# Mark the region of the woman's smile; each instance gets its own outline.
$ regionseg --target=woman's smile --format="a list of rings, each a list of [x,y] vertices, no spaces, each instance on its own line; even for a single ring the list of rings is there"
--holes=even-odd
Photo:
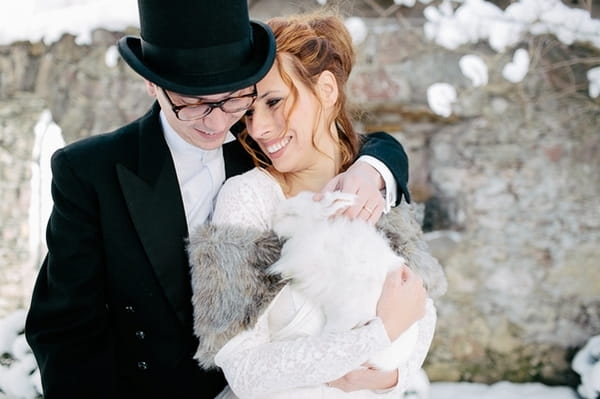
[[[279,153],[283,149],[291,142],[292,138],[291,136],[287,136],[277,141],[267,144],[264,145],[266,151],[270,156],[275,155],[280,155],[276,153]]]

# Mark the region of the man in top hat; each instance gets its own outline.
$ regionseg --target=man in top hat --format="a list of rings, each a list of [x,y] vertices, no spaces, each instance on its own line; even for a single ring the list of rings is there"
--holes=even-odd
[[[145,79],[149,93],[157,100],[145,116],[111,133],[86,138],[57,151],[52,160],[54,206],[47,229],[48,252],[37,279],[26,325],[26,336],[40,367],[45,399],[213,398],[226,384],[221,372],[202,370],[193,358],[198,342],[192,331],[191,290],[185,246],[188,231],[208,218],[215,195],[226,178],[252,168],[252,161],[229,131],[257,97],[255,84],[268,72],[274,60],[275,46],[273,34],[265,24],[249,20],[246,0],[213,1],[163,0],[138,0],[141,37],[122,37],[117,45],[124,60]],[[378,158],[391,172],[387,190],[392,197],[406,196],[407,158],[401,146],[384,133],[367,141],[361,154]],[[378,194],[380,177],[368,163],[361,161],[342,181],[364,199]]]

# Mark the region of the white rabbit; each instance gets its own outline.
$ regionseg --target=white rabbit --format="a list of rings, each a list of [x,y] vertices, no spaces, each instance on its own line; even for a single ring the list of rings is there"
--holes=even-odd
[[[280,259],[270,267],[269,272],[280,274],[305,295],[322,308],[326,316],[325,331],[336,331],[347,330],[373,319],[387,273],[405,264],[405,260],[391,249],[386,238],[373,226],[361,220],[351,220],[345,217],[330,217],[340,210],[353,204],[355,195],[337,192],[327,193],[321,201],[314,201],[312,192],[304,192],[281,203],[274,214],[273,229],[277,235],[286,240],[282,248]],[[393,370],[408,359],[414,349],[418,335],[418,323],[414,323],[411,327],[395,340],[390,348],[369,359],[369,363],[382,370]]]

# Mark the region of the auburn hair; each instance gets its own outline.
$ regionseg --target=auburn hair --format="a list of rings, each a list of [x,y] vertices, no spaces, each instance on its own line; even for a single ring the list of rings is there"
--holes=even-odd
[[[270,19],[267,23],[273,31],[276,41],[276,65],[283,80],[290,89],[293,101],[290,110],[292,112],[296,104],[298,92],[293,80],[285,71],[283,67],[284,63],[293,68],[294,76],[318,98],[315,88],[316,83],[321,73],[327,70],[334,75],[338,88],[338,97],[331,116],[326,125],[330,126],[334,122],[337,131],[340,153],[339,172],[346,170],[356,158],[361,142],[360,136],[355,132],[346,107],[347,100],[345,87],[355,61],[355,54],[351,37],[341,18],[333,13],[322,11],[311,13]],[[270,161],[248,137],[247,130],[240,135],[241,143],[252,156],[256,164],[265,167],[270,167]]]

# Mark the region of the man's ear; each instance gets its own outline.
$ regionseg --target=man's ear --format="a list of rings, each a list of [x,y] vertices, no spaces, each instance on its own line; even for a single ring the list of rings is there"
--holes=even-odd
[[[157,95],[157,86],[153,83],[147,80],[145,80],[146,90],[148,95],[152,97],[156,97]]]
[[[319,75],[317,83],[317,90],[318,94],[323,106],[333,106],[337,101],[339,95],[337,82],[334,75],[330,71],[326,70]]]

